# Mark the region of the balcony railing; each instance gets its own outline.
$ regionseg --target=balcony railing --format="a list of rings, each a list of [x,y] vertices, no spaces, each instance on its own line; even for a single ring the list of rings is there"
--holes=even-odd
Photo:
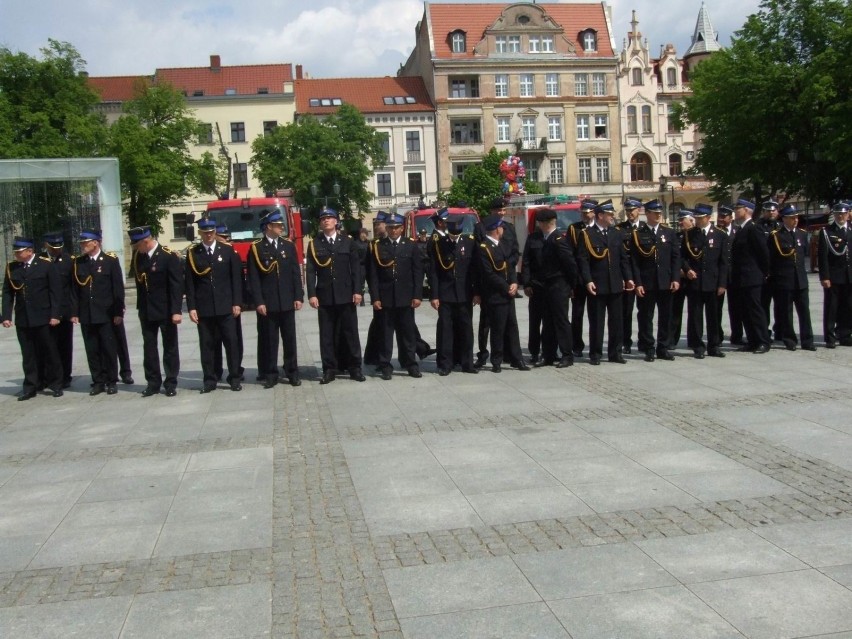
[[[407,151],[406,156],[406,163],[419,163],[423,161],[422,156],[420,151]]]
[[[516,149],[518,153],[523,152],[532,152],[545,153],[547,150],[547,140],[546,136],[541,138],[523,139],[523,138],[516,140]]]

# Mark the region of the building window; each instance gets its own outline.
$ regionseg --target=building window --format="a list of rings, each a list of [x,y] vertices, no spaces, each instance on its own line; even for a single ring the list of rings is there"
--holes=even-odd
[[[526,175],[527,179],[532,182],[538,182],[539,165],[540,161],[538,158],[525,158]]]
[[[675,88],[677,85],[677,70],[673,67],[669,67],[667,70],[667,86],[670,88]]]
[[[461,32],[455,32],[452,36],[452,53],[464,53],[466,50],[465,34]]]
[[[377,197],[391,197],[392,193],[391,180],[391,173],[380,173],[376,175],[377,185]]]
[[[593,52],[597,51],[597,38],[596,33],[592,30],[586,30],[582,35],[583,48],[585,52]]]
[[[562,118],[559,116],[548,116],[548,139],[551,141],[562,141]]]
[[[647,105],[642,106],[641,115],[642,113],[642,130],[643,134],[648,134],[652,133],[652,126],[651,107]]]
[[[563,159],[550,159],[550,178],[549,180],[551,184],[562,184],[564,181],[564,174]]]
[[[607,129],[608,119],[606,115],[595,115],[594,118],[594,135],[596,139],[608,139],[608,134]]]
[[[637,112],[635,106],[627,106],[627,134],[637,134]]]
[[[176,213],[172,215],[173,233],[172,237],[176,240],[185,240],[187,226],[186,219],[186,213]]]
[[[495,53],[508,53],[507,37],[505,36],[495,36]]]
[[[578,158],[579,180],[582,183],[592,183],[592,171],[591,158],[585,157],[587,158]]]
[[[679,154],[671,154],[669,157],[669,176],[676,176],[681,175],[683,171],[683,167],[682,156]]]
[[[536,131],[536,118],[533,116],[524,116],[522,119],[522,136],[524,148],[537,148]]]
[[[598,182],[610,182],[609,158],[596,158],[596,176]]]
[[[547,97],[559,97],[559,75],[555,73],[546,74],[545,84]]]
[[[420,131],[406,131],[406,161],[411,162],[421,162],[421,154]]]
[[[552,36],[543,36],[541,39],[541,52],[546,53],[550,53],[554,52],[554,40]]]
[[[450,78],[451,90],[450,97],[455,98],[479,98],[479,83],[478,78],[474,77],[472,78]]]
[[[504,74],[499,74],[495,76],[495,97],[500,98],[504,98],[508,97],[508,75]]]
[[[674,115],[674,105],[668,105],[668,133],[673,134],[682,132],[682,127],[680,122]]]
[[[475,164],[475,163],[466,162],[468,163],[453,163],[453,175],[455,179],[463,179],[464,175],[467,168]]]
[[[199,125],[198,140],[198,144],[201,145],[209,144],[213,144],[213,129],[212,124],[208,123],[202,123]],[[175,237],[181,237],[176,235]]]
[[[529,53],[538,53],[541,51],[540,44],[540,38],[535,36],[530,36],[529,41]]]
[[[592,73],[592,96],[603,96],[607,95],[606,90],[606,78],[604,73]]]
[[[643,70],[638,67],[631,69],[631,86],[643,86]]]
[[[506,116],[497,117],[497,142],[510,142],[510,117]]]
[[[521,39],[519,35],[512,35],[508,37],[508,53],[521,53]]]
[[[264,136],[269,136],[278,125],[277,121],[263,121],[263,128]]]
[[[577,129],[577,140],[590,140],[589,115],[580,115],[576,117]]]
[[[534,76],[531,74],[521,74],[519,83],[520,89],[520,97],[532,97],[535,95],[534,90]]]
[[[233,166],[234,180],[234,184],[236,188],[248,188],[248,174],[247,163],[235,163]]]
[[[418,196],[424,193],[422,173],[417,172],[407,174],[408,182],[408,195],[413,195]]]
[[[584,96],[588,96],[588,74],[575,74],[575,96],[580,97]]]
[[[231,122],[231,142],[245,142],[246,139],[245,134],[245,126],[244,122]]]
[[[479,120],[454,120],[452,123],[452,142],[456,144],[468,144],[481,143],[481,129]]]
[[[652,181],[652,166],[651,159],[645,152],[638,152],[630,159],[630,174],[632,182],[648,181]]]
[[[390,137],[390,133],[386,132],[378,132],[378,136],[381,142],[382,149],[389,163],[391,160],[391,154]]]

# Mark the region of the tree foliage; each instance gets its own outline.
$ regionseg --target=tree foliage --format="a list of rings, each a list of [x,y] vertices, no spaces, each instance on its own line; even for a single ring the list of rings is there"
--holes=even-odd
[[[310,115],[301,116],[296,122],[276,127],[269,135],[257,137],[253,142],[251,165],[263,189],[270,192],[284,187],[294,189],[296,200],[317,211],[322,207],[327,196],[329,207],[338,209],[346,216],[359,215],[369,210],[372,195],[365,186],[375,167],[384,166],[387,161],[380,134],[367,124],[362,114],[353,106],[345,104],[333,114],[320,119]],[[316,198],[311,191],[313,185],[318,189]],[[334,184],[339,185],[339,195],[335,195]]]
[[[87,84],[83,73],[86,63],[71,44],[50,39],[47,47],[41,49],[41,60],[0,46],[0,158],[48,158],[87,157],[101,155],[106,137],[106,127],[104,117],[92,109],[100,100]]]
[[[778,191],[803,192],[812,199],[835,200],[852,184],[848,150],[852,129],[850,91],[852,76],[848,62],[852,53],[852,10],[845,0],[763,0],[758,13],[749,17],[741,30],[736,33],[729,48],[716,53],[698,65],[691,78],[692,93],[677,112],[679,119],[696,124],[704,140],[696,158],[696,168],[725,187],[750,185],[758,198]]]
[[[160,220],[169,213],[165,207],[187,196],[194,185],[202,192],[209,184],[211,163],[195,161],[190,154],[190,146],[197,137],[200,123],[191,116],[182,94],[168,85],[160,84],[151,86],[141,82],[136,89],[136,98],[124,105],[124,113],[109,129],[109,152],[118,157],[125,210],[130,227],[147,224],[161,232]]]
[[[500,164],[510,155],[509,151],[498,152],[493,146],[480,162],[466,167],[462,177],[453,180],[450,190],[446,196],[447,204],[454,205],[462,201],[475,210],[482,216],[488,215],[491,203],[494,199],[503,195],[502,189],[504,180],[500,172]],[[542,192],[540,184],[525,180],[525,190],[530,194]]]

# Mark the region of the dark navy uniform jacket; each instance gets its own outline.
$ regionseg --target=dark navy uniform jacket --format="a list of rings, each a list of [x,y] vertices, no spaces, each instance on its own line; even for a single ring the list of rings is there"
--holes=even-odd
[[[808,283],[806,249],[808,245],[808,234],[801,229],[795,228],[792,232],[785,227],[772,233],[769,239],[770,269],[770,285],[776,290],[804,290],[808,288]]]
[[[769,270],[769,257],[766,236],[763,231],[755,226],[754,222],[749,220],[741,227],[736,230],[730,239],[730,267],[731,271],[730,284],[732,288],[743,288],[763,285]]]
[[[154,322],[171,320],[172,315],[181,314],[184,289],[183,272],[179,256],[165,246],[158,245],[151,257],[144,253],[135,252],[133,258],[137,289],[137,309],[141,320]]]
[[[72,316],[78,317],[80,322],[86,324],[100,324],[112,322],[114,317],[123,317],[125,309],[125,296],[124,283],[118,258],[111,254],[101,251],[95,259],[85,254],[75,258],[72,270],[71,300]]]
[[[234,248],[217,240],[213,249],[213,256],[209,255],[206,247],[201,243],[191,247],[187,254],[185,266],[185,279],[187,306],[189,311],[195,310],[200,317],[212,317],[232,314],[232,307],[242,305],[242,268],[241,261]]]
[[[418,245],[407,238],[401,236],[397,244],[387,237],[370,242],[371,255],[368,261],[369,288],[372,301],[381,301],[383,308],[410,306],[413,299],[422,299],[424,274],[422,254]]]
[[[456,303],[470,302],[477,292],[476,265],[475,256],[477,246],[472,235],[460,235],[455,242],[451,237],[433,234],[428,252],[430,260],[428,273],[431,295],[431,299],[443,302]]]
[[[60,289],[58,276],[50,261],[45,258],[36,256],[28,267],[16,261],[7,264],[3,288],[3,304],[1,321],[12,321],[12,313],[14,308],[14,323],[23,328],[47,325],[51,319],[60,319]]]
[[[294,310],[294,303],[304,301],[304,290],[302,285],[301,270],[295,245],[288,239],[278,237],[274,247],[267,238],[262,238],[253,244],[248,254],[247,266],[253,305],[266,305],[268,312],[282,312]]]
[[[707,227],[706,236],[703,229],[696,227],[689,229],[684,236],[681,251],[681,255],[684,271],[692,270],[698,275],[695,280],[685,279],[688,290],[706,292],[713,292],[720,288],[726,288],[728,280],[728,262],[727,235],[711,225]]]
[[[680,240],[672,228],[659,225],[656,236],[651,227],[646,224],[631,233],[630,242],[631,246],[630,256],[635,286],[642,286],[649,291],[669,290],[673,281],[679,281],[681,264],[680,251]]]
[[[306,277],[309,297],[317,297],[321,305],[337,305],[351,303],[353,295],[363,290],[364,276],[356,247],[349,237],[338,232],[333,246],[323,233],[310,241],[307,252]]]
[[[632,271],[627,253],[624,249],[624,236],[619,229],[610,227],[605,236],[595,224],[583,231],[578,244],[578,259],[583,285],[594,282],[597,295],[620,293],[624,291],[624,282],[632,279]]]
[[[823,228],[819,235],[818,251],[819,273],[820,281],[829,280],[834,284],[852,284],[852,261],[848,247],[852,231],[839,227],[835,222]]]

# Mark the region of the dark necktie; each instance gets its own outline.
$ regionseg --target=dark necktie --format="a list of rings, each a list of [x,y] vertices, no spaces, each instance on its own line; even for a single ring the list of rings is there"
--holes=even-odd
[[[212,257],[213,255],[213,251],[212,247],[208,247],[207,252],[208,252],[208,256]]]

